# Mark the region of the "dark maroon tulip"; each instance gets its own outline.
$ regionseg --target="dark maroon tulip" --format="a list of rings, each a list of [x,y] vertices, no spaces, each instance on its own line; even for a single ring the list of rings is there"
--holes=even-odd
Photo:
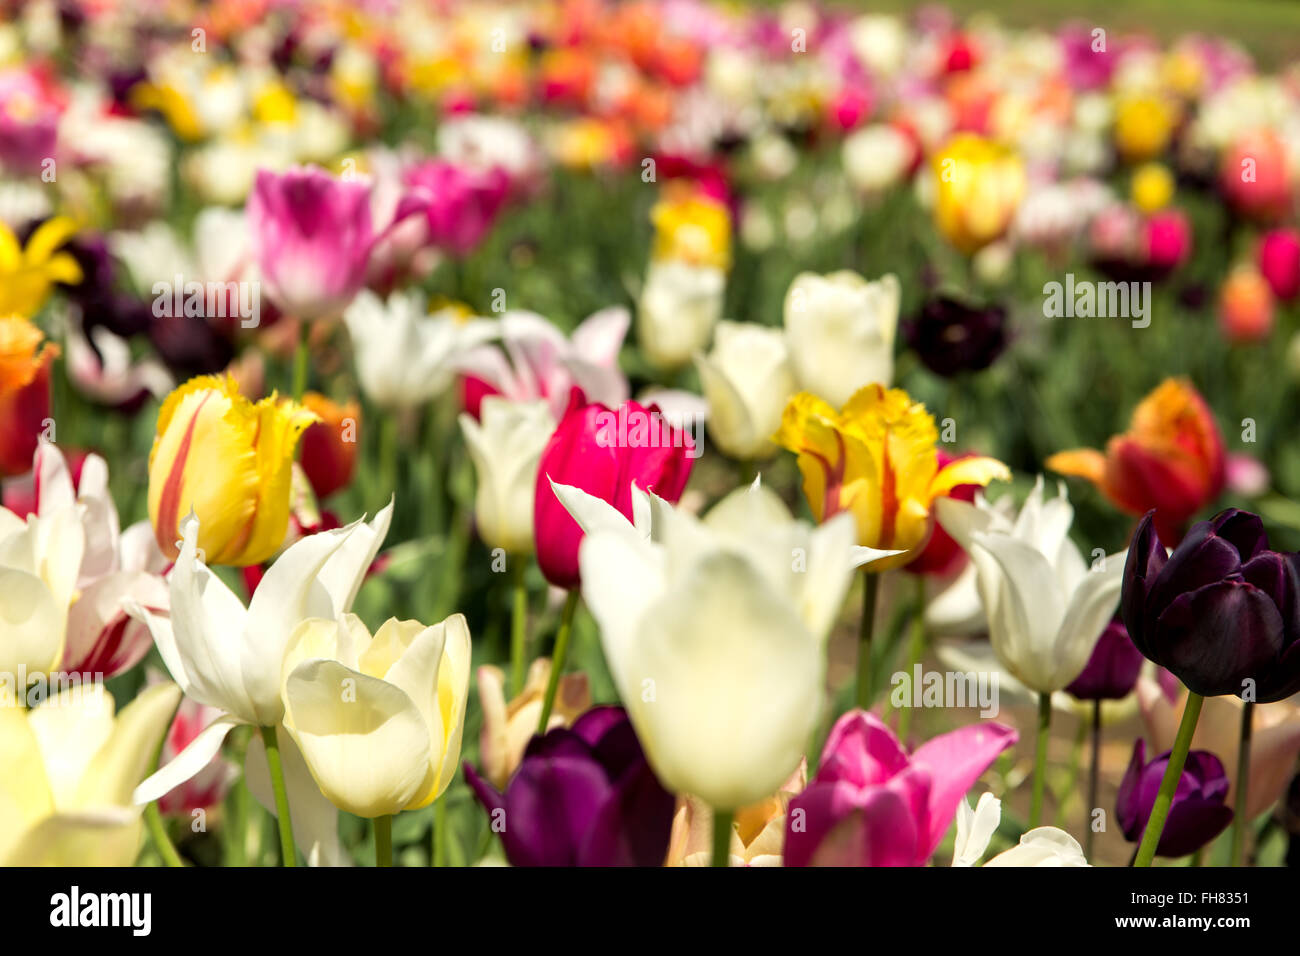
[[[1102,633],[1083,671],[1065,690],[1080,700],[1115,700],[1125,698],[1134,688],[1144,659],[1142,654],[1134,645],[1120,619],[1115,617]]]
[[[916,316],[906,325],[905,334],[908,343],[926,367],[936,374],[951,377],[965,371],[978,371],[989,367],[1001,354],[1007,345],[1005,309],[999,306],[976,307],[949,296],[939,295],[927,301]]]
[[[1120,611],[1134,644],[1149,659],[1171,671],[1193,692],[1205,696],[1242,695],[1251,688],[1255,702],[1278,701],[1300,690],[1300,555],[1271,552],[1259,516],[1230,508],[1213,519],[1196,524],[1168,558],[1148,513],[1140,522],[1127,555]]]
[[[558,728],[531,739],[521,763],[501,794],[465,763],[466,779],[498,829],[510,864],[517,866],[661,866],[666,857],[676,799],[661,786],[650,767],[623,708],[602,705],[584,713],[570,729]]]
[[[1182,775],[1175,790],[1172,805],[1156,851],[1158,856],[1181,857],[1193,853],[1211,841],[1226,829],[1233,819],[1233,811],[1225,803],[1230,784],[1220,760],[1208,751],[1193,751],[1188,753]],[[1140,738],[1135,745],[1133,755],[1118,792],[1116,810],[1125,838],[1133,843],[1141,840],[1171,755],[1167,751],[1149,763],[1145,762],[1145,742]]]

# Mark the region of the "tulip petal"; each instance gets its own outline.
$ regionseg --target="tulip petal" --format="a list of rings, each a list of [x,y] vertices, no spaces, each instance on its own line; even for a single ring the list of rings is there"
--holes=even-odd
[[[911,766],[925,768],[930,774],[928,832],[919,834],[923,856],[931,855],[944,835],[960,803],[979,777],[1002,752],[1016,743],[1019,734],[1013,729],[1000,724],[984,722],[932,738],[912,754]]]
[[[229,715],[223,715],[215,720],[200,732],[180,754],[137,786],[131,796],[131,801],[138,805],[154,801],[192,778],[204,769],[220,750],[221,746],[229,732],[244,722]]]
[[[341,843],[338,833],[339,812],[322,793],[312,776],[296,743],[288,733],[277,727],[277,737],[295,844],[310,866],[350,866],[354,863]],[[250,739],[245,758],[245,782],[249,790],[265,810],[275,818],[277,813],[264,743],[260,734],[254,734]]]
[[[945,497],[956,487],[969,484],[987,486],[992,480],[1010,481],[1012,476],[1006,465],[996,459],[975,456],[956,459],[938,471],[930,483],[929,493],[932,500]]]

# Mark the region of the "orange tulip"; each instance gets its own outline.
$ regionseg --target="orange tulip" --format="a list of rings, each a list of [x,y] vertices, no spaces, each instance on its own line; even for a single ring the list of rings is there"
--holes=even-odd
[[[321,419],[302,434],[300,462],[317,498],[322,499],[347,486],[352,481],[359,438],[360,406],[354,399],[341,405],[318,393],[309,392],[303,396],[303,405]]]
[[[0,318],[0,477],[25,474],[30,471],[39,438],[50,413],[50,369],[60,350],[56,344],[46,343],[43,332],[31,322],[17,315]]]

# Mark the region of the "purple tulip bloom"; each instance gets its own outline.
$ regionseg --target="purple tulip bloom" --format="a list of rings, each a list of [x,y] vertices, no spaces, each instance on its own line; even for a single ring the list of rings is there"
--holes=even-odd
[[[1124,698],[1134,689],[1145,657],[1133,644],[1122,621],[1116,618],[1103,631],[1083,671],[1065,690],[1079,700],[1116,700]]]
[[[676,799],[662,787],[651,770],[623,708],[604,705],[585,712],[570,729],[556,728],[531,740],[520,765],[501,794],[465,762],[466,779],[498,829],[510,864],[517,866],[661,866],[666,857]]]
[[[965,371],[978,371],[988,368],[1001,355],[1007,344],[1005,309],[999,306],[976,307],[949,296],[940,295],[927,301],[916,316],[905,327],[905,336],[908,343],[929,370],[940,376],[951,377]]]
[[[1155,532],[1150,512],[1141,520],[1128,553],[1120,609],[1132,641],[1147,658],[1171,671],[1193,692],[1206,696],[1242,694],[1253,680],[1254,700],[1263,703],[1280,700],[1300,690],[1300,555],[1270,551],[1260,518],[1247,512],[1229,508],[1211,520],[1196,524],[1169,557]]]
[[[1189,753],[1174,795],[1172,805],[1156,851],[1158,856],[1181,857],[1193,853],[1211,841],[1226,829],[1233,819],[1233,811],[1225,803],[1230,784],[1221,761],[1208,751],[1193,751]],[[1116,813],[1126,839],[1135,843],[1141,840],[1171,755],[1168,750],[1149,763],[1145,762],[1145,742],[1140,738],[1135,745],[1133,755],[1118,792]]]

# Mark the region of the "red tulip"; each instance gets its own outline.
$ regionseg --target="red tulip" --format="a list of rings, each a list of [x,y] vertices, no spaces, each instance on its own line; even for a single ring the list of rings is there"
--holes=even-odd
[[[1263,221],[1275,220],[1285,214],[1291,202],[1291,192],[1285,146],[1276,134],[1267,128],[1241,135],[1223,154],[1220,172],[1220,186],[1232,206],[1243,215]]]
[[[917,574],[928,574],[938,576],[945,576],[958,570],[965,564],[966,552],[936,521],[930,540],[916,558],[905,566],[905,570]],[[973,502],[979,486],[974,484],[955,486],[946,496],[966,502]],[[953,461],[972,455],[953,456],[937,449],[938,465],[940,470]]]
[[[46,342],[41,330],[24,318],[9,316],[0,321],[0,476],[8,477],[25,474],[31,470],[38,443],[50,415],[50,375],[52,362],[59,355],[59,346]]]
[[[360,419],[360,405],[355,401],[339,404],[318,393],[310,392],[303,397],[303,404],[320,417],[320,421],[308,427],[300,439],[300,462],[317,498],[323,499],[351,483],[354,472]]]
[[[550,482],[571,485],[607,501],[632,521],[632,483],[674,504],[680,498],[691,471],[693,441],[684,431],[667,425],[657,405],[646,407],[630,400],[616,411],[597,403],[587,403],[581,389],[573,388],[567,410],[541,455],[534,505],[534,529],[539,566],[549,583],[571,590],[579,585],[578,549],[584,533],[557,498]]]

